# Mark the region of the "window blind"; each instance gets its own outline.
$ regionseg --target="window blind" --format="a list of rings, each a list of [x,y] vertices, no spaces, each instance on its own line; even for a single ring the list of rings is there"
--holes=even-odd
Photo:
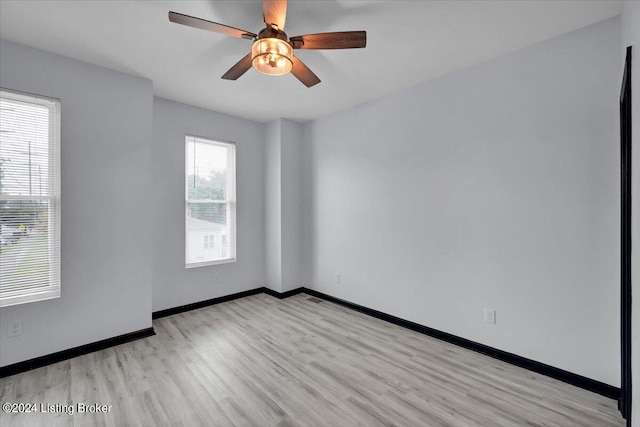
[[[0,307],[51,298],[60,297],[60,104],[57,100],[4,90],[0,90]]]

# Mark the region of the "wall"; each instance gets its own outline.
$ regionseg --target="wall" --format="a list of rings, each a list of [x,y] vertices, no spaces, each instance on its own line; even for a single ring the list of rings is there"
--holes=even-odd
[[[266,286],[279,292],[285,292],[301,286],[302,254],[302,166],[303,128],[301,124],[285,119],[278,119],[265,124],[265,191],[265,240]]]
[[[2,308],[0,312],[0,365],[4,366],[28,359],[146,328],[151,327],[151,255],[149,217],[151,178],[150,156],[152,108],[152,85],[149,81],[2,40],[0,44],[0,87],[58,98],[61,102],[61,211],[61,298]],[[23,321],[22,336],[7,338],[7,324],[15,320]]]
[[[264,200],[263,191],[264,147],[262,124],[154,97],[152,160],[154,209],[151,220],[153,225],[153,247],[151,260],[153,284],[153,311],[184,305],[263,286],[265,273],[264,250]],[[185,138],[185,134],[236,142],[237,198],[237,261],[233,263],[186,269],[184,263],[184,222]]]
[[[640,2],[634,1],[625,1],[623,5],[622,20],[622,51],[625,52],[627,46],[633,46],[632,71],[632,147],[632,254],[632,376],[632,416],[633,426],[640,426],[640,224],[638,220],[640,213],[640,89],[640,51]]]
[[[282,292],[282,245],[281,176],[281,125],[280,120],[275,120],[265,124],[265,167],[264,190],[265,216],[265,286],[278,292]]]
[[[282,181],[281,185],[282,237],[282,291],[285,292],[302,286],[301,278],[302,270],[302,186],[301,178],[303,176],[302,161],[303,126],[298,123],[281,118],[281,171]]]
[[[618,101],[621,71],[620,19],[614,18],[499,58],[306,124],[305,129],[305,204],[304,235],[306,264],[305,281],[309,287],[353,302],[619,387],[619,148]],[[497,309],[497,324],[483,323],[483,308]],[[336,274],[341,273],[341,284],[336,284]]]

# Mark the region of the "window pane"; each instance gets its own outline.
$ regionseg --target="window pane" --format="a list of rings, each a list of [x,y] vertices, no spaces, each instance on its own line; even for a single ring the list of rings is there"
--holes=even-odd
[[[14,201],[10,202],[2,201],[0,205],[0,276],[2,280],[0,284],[0,293],[4,295],[28,288],[49,287],[49,266],[51,262],[51,257],[49,241],[49,202]]]
[[[225,258],[229,252],[229,250],[226,236],[229,234],[227,223],[226,203],[189,203],[187,215],[187,263],[191,263],[202,262]]]
[[[2,195],[29,196],[42,196],[48,194],[49,152],[49,108],[41,105],[30,104],[3,98],[0,101],[0,127],[2,140],[0,147],[0,169],[2,173],[0,180]]]
[[[188,194],[187,196],[189,200],[226,200],[227,194],[227,175],[228,148],[224,146],[208,143],[199,142],[195,139],[191,139],[188,144],[187,159],[187,184]]]

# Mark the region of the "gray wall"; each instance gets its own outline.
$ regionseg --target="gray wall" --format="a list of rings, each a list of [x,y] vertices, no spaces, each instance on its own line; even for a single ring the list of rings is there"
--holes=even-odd
[[[622,20],[622,51],[626,53],[626,46],[633,46],[632,73],[632,86],[633,90],[632,99],[632,128],[633,147],[632,152],[632,192],[632,295],[632,373],[633,393],[632,416],[633,426],[640,426],[640,249],[640,224],[637,220],[640,216],[640,89],[640,46],[640,1],[625,1],[623,5]]]
[[[61,99],[61,158],[62,176],[61,211],[61,298],[2,308],[0,312],[0,365],[5,365],[146,328],[151,327],[151,258],[149,207],[151,203],[151,160],[152,82],[2,40],[0,44],[0,87]],[[8,323],[15,320],[23,321],[22,336],[7,338]]]
[[[303,128],[301,124],[281,118],[281,178],[282,242],[282,292],[301,287],[302,261],[302,182],[301,178],[303,174],[302,163]]]
[[[265,129],[265,175],[264,180],[265,226],[265,286],[278,292],[282,291],[282,237],[281,185],[281,125],[280,120],[274,120],[264,125]]]
[[[151,220],[153,224],[153,247],[151,263],[153,272],[153,307],[154,311],[209,299],[263,286],[265,273],[264,252],[264,203],[263,191],[264,147],[262,124],[162,99],[154,98],[152,159],[154,210]],[[185,212],[184,208],[185,138],[185,134],[236,142],[237,198],[237,261],[233,263],[186,269],[184,265],[184,228]]]
[[[619,195],[618,100],[621,73],[620,20],[615,18],[307,124],[305,128],[306,200],[305,229],[306,283],[314,289],[406,319],[614,385],[619,387]],[[483,323],[483,308],[497,309],[497,324]],[[335,274],[341,273],[342,284],[336,284]]]
[[[265,238],[266,286],[279,292],[285,292],[301,286],[302,258],[302,168],[303,128],[301,124],[285,119],[278,119],[265,124],[265,152]]]

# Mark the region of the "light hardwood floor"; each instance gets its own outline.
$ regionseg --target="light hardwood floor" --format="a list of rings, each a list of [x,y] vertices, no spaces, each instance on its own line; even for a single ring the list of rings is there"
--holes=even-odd
[[[624,426],[614,401],[572,386],[303,294],[280,300],[263,293],[241,299],[156,320],[154,324],[156,336],[90,354],[0,380],[0,401],[5,402],[27,402],[74,405],[78,403],[98,403],[114,406],[108,414],[0,414],[2,427],[27,425],[136,426],[476,426]]]

